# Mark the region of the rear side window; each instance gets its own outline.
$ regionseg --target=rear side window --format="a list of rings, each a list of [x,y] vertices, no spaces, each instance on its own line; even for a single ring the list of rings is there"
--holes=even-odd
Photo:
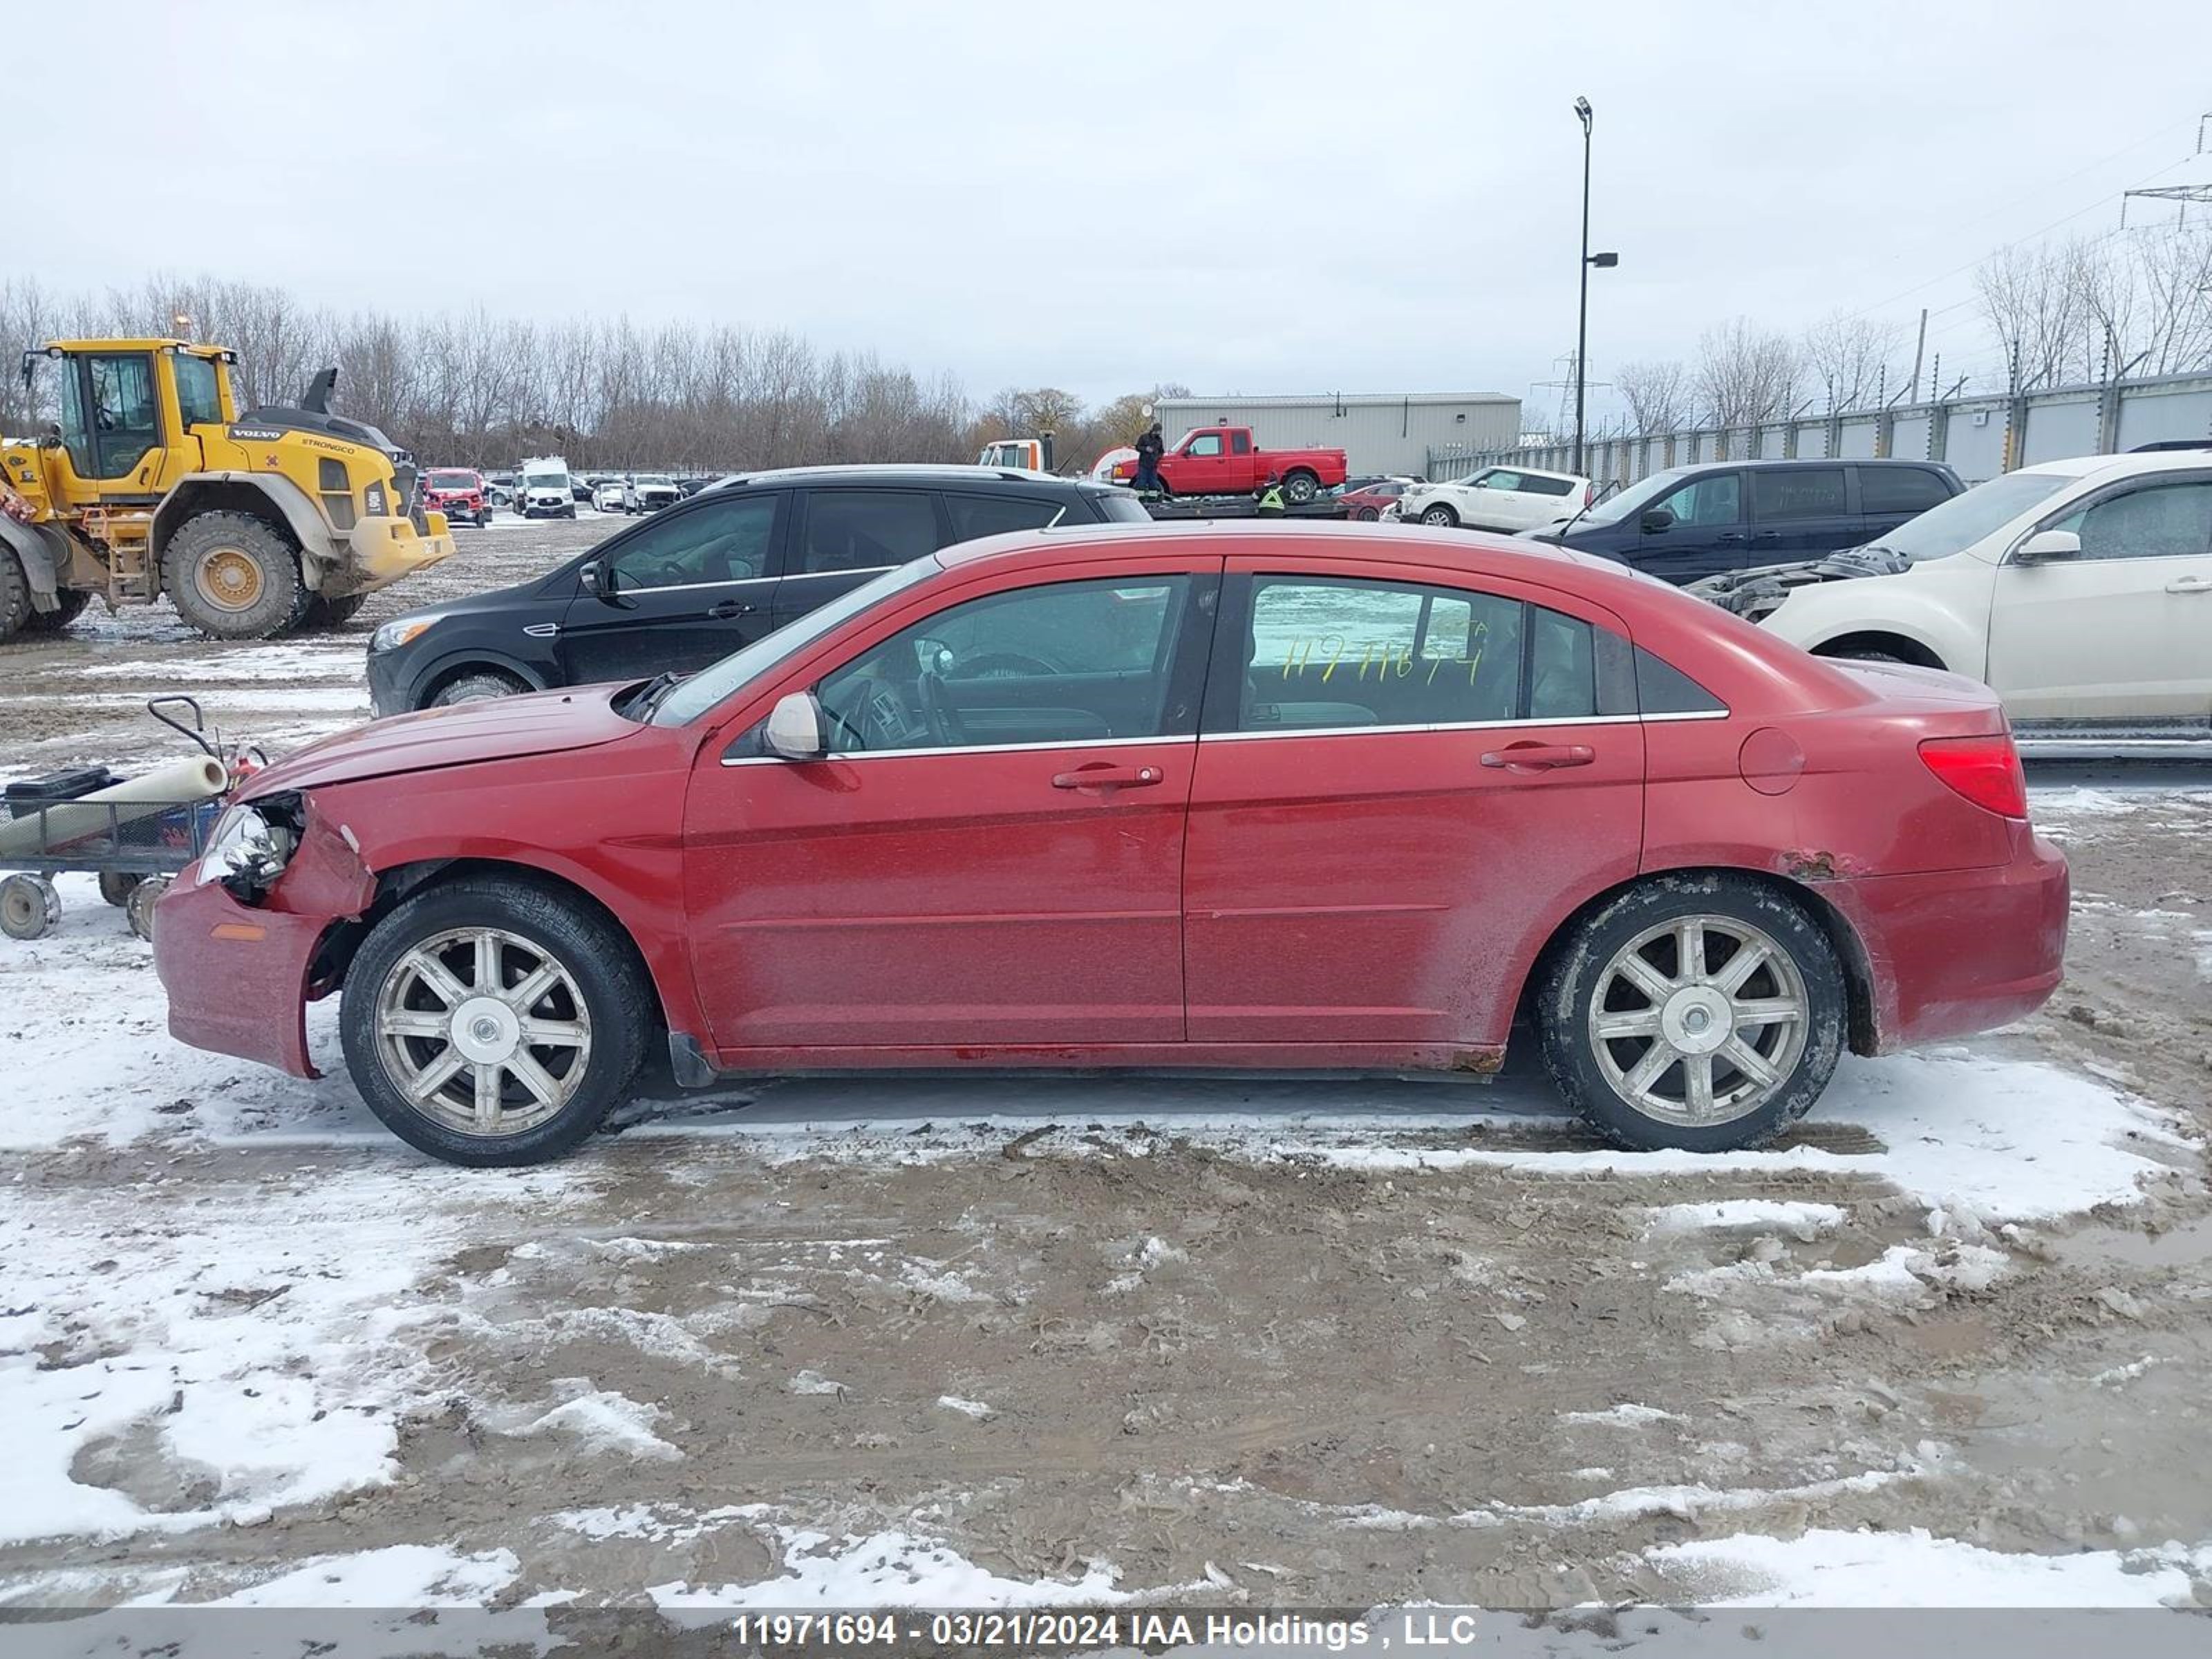
[[[1216,705],[1211,727],[1253,732],[1484,724],[1531,718],[1564,720],[1591,717],[1597,709],[1595,633],[1586,622],[1516,600],[1462,590],[1366,580],[1260,576],[1253,581],[1246,672],[1237,684],[1235,708]]]
[[[939,543],[935,505],[927,493],[884,490],[815,490],[808,495],[804,538],[793,570],[799,573],[844,572],[884,568],[903,564],[936,550]]]
[[[1127,491],[1115,490],[1090,494],[1086,496],[1098,520],[1110,523],[1120,522],[1150,523],[1151,516],[1133,494]]]
[[[1010,495],[948,495],[945,500],[951,517],[952,541],[957,543],[1007,532],[1046,527],[1060,520],[1066,514],[1066,502]]]
[[[1249,454],[1251,450],[1251,441],[1249,432],[1238,431],[1231,434],[1232,453],[1238,455]]]
[[[1726,713],[1725,705],[1699,684],[1668,663],[1638,646],[1633,653],[1639,712],[1644,715]]]
[[[1917,514],[1948,500],[1953,493],[1938,475],[1917,467],[1863,467],[1859,470],[1862,509],[1865,514]]]
[[[1848,510],[1844,474],[1842,468],[1758,469],[1750,472],[1754,518],[1762,523],[1845,515]]]
[[[1565,496],[1574,488],[1571,480],[1565,478],[1522,475],[1521,489],[1523,493],[1557,496]]]

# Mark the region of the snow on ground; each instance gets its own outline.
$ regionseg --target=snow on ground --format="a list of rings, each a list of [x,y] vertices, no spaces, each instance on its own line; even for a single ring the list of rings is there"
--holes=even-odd
[[[2212,1571],[2212,1547],[2186,1550],[2177,1545],[2137,1551],[2044,1555],[1994,1552],[1917,1528],[1892,1534],[1814,1529],[1788,1540],[1753,1534],[1667,1545],[1647,1551],[1645,1558],[1686,1601],[1733,1607],[2145,1607],[2191,1606],[2191,1579]]]
[[[781,1576],[760,1583],[694,1585],[680,1580],[649,1588],[655,1605],[665,1609],[752,1607],[796,1609],[823,1607],[1096,1606],[1126,1601],[1128,1595],[1115,1589],[1113,1568],[1091,1562],[1077,1579],[1029,1581],[1004,1578],[968,1561],[940,1542],[899,1530],[834,1540],[820,1532],[779,1526],[786,1569]]]
[[[437,1261],[467,1240],[483,1211],[547,1208],[580,1179],[574,1170],[489,1178],[411,1164],[380,1170],[320,1170],[306,1162],[289,1194],[255,1188],[252,1205],[232,1206],[203,1195],[185,1227],[144,1225],[121,1242],[118,1215],[167,1206],[171,1182],[158,1173],[119,1181],[94,1201],[77,1190],[15,1185],[0,1207],[0,1258],[9,1264],[7,1306],[0,1311],[0,1421],[9,1425],[12,1452],[0,1462],[0,1544],[70,1534],[105,1537],[261,1521],[273,1508],[306,1503],[389,1480],[397,1411],[428,1390],[421,1325],[434,1319],[415,1290]]]
[[[154,671],[163,681],[240,683],[326,679],[359,680],[363,672],[364,643],[358,636],[314,642],[265,641],[252,652],[211,652],[202,656],[163,658],[155,666],[140,659],[88,663],[78,672],[91,678],[123,678],[143,679]]]

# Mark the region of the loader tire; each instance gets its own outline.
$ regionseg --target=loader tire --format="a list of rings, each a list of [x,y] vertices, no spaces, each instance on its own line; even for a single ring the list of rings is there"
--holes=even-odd
[[[24,623],[24,630],[28,633],[50,635],[60,632],[83,612],[89,601],[89,594],[82,591],[64,591],[58,593],[57,608],[50,611],[33,611]]]
[[[297,551],[288,539],[264,520],[244,513],[219,510],[204,513],[186,521],[170,540],[163,558],[163,584],[178,611],[188,623],[210,637],[229,640],[267,640],[292,625],[300,616],[303,586]]]
[[[342,628],[355,617],[365,604],[368,595],[362,592],[330,599],[319,595],[312,597],[295,628],[296,631],[324,631]]]
[[[4,547],[0,547],[0,641],[9,641],[25,630],[33,613],[28,581],[15,553]]]

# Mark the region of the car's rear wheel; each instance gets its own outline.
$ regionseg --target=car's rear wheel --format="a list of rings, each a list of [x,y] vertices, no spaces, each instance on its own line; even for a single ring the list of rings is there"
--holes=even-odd
[[[1381,515],[1379,509],[1372,507],[1363,507],[1357,510],[1355,516],[1358,520],[1366,522],[1379,521]]]
[[[626,1096],[642,1059],[652,1017],[649,990],[627,941],[608,921],[580,902],[524,878],[477,877],[428,889],[404,901],[371,931],[349,970],[340,1023],[349,1071],[366,1101],[392,1130],[415,1147],[450,1162],[471,1166],[513,1166],[543,1162],[570,1151]]]
[[[522,681],[509,674],[489,670],[460,676],[444,684],[424,706],[428,708],[440,708],[521,695],[530,690]]]
[[[1448,506],[1439,503],[1425,507],[1420,514],[1420,522],[1427,526],[1441,527],[1455,527],[1459,522],[1456,514]]]
[[[1662,877],[1630,890],[1583,920],[1550,955],[1539,989],[1539,1030],[1545,1066],[1565,1097],[1608,1139],[1633,1148],[1723,1151],[1764,1144],[1804,1115],[1825,1088],[1840,1057],[1848,1005],[1842,970],[1826,933],[1801,905],[1772,887],[1737,876]]]
[[[1283,479],[1283,490],[1286,501],[1293,505],[1303,505],[1313,501],[1319,491],[1319,481],[1315,474],[1303,471],[1293,471]]]

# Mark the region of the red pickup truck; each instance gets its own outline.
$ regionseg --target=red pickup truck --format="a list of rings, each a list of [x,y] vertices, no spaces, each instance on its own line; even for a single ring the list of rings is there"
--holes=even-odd
[[[1158,471],[1163,483],[1170,493],[1182,495],[1250,494],[1273,475],[1279,479],[1286,502],[1295,505],[1311,501],[1322,489],[1343,483],[1347,477],[1346,453],[1341,449],[1306,448],[1262,450],[1255,444],[1250,428],[1241,425],[1194,428],[1161,458]]]

